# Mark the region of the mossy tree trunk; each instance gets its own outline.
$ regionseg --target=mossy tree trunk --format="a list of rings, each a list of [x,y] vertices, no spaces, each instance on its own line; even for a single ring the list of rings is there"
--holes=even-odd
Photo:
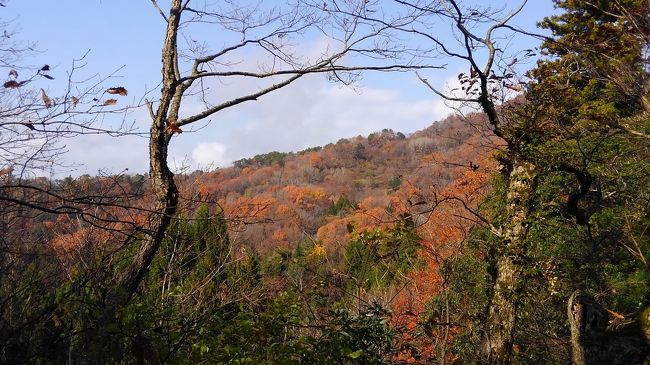
[[[527,221],[531,210],[531,203],[536,187],[536,173],[534,164],[519,161],[515,162],[507,174],[508,184],[506,199],[507,203],[502,232],[502,236],[496,249],[497,253],[495,268],[495,275],[490,300],[482,347],[482,356],[481,363],[490,364],[506,364],[510,362],[512,348],[518,308],[518,298],[523,285],[521,271],[520,260],[525,253],[524,243],[528,229]]]

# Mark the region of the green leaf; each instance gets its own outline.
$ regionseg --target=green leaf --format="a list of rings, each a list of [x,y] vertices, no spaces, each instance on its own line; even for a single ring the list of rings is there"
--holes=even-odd
[[[353,359],[357,359],[363,356],[364,352],[363,350],[358,350],[353,352],[352,352],[347,355],[348,358]]]

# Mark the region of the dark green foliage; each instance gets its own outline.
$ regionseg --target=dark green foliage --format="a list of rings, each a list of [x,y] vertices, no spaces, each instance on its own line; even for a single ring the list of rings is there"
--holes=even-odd
[[[356,316],[352,316],[348,312],[341,310],[334,310],[330,312],[324,328],[321,329],[321,335],[317,338],[310,338],[306,341],[312,346],[302,355],[302,364],[392,364],[392,358],[394,354],[393,339],[394,334],[388,327],[386,317],[388,313],[376,304],[365,309]]]
[[[345,256],[347,269],[352,277],[356,279],[354,285],[368,289],[373,288],[385,288],[401,275],[416,267],[419,261],[417,256],[420,239],[417,235],[411,215],[403,215],[393,227],[385,230],[377,229],[370,231],[364,231],[354,234],[354,237],[347,246]]]
[[[190,235],[188,238],[189,244],[194,247],[195,257],[191,259],[196,261],[188,265],[194,266],[197,276],[213,276],[213,280],[219,281],[221,275],[211,273],[211,270],[222,268],[227,261],[230,254],[230,245],[225,218],[220,207],[216,207],[216,210],[212,216],[207,205],[202,205],[196,211],[190,226]]]
[[[577,1],[554,1],[564,12],[541,23],[553,31],[554,39],[545,42],[542,48],[547,57],[530,74],[535,78],[526,95],[527,103],[517,109],[509,131],[517,137],[517,144],[501,162],[507,166],[514,157],[531,162],[537,169],[535,193],[526,221],[527,235],[509,255],[515,258],[522,275],[518,283],[505,293],[517,307],[514,346],[512,350],[512,362],[525,364],[569,362],[571,352],[566,311],[567,300],[576,289],[594,294],[608,308],[632,318],[650,304],[649,270],[646,259],[650,250],[647,234],[641,227],[648,227],[650,159],[648,139],[636,132],[648,131],[649,120],[643,106],[648,91],[643,84],[648,77],[642,50],[647,47],[646,32],[639,29],[648,25],[648,1],[591,2]],[[468,305],[463,309],[474,326],[462,329],[455,341],[455,349],[466,362],[476,361],[477,340],[486,296],[494,287],[496,257],[503,254],[503,249],[487,230],[473,233],[471,249],[449,262],[454,265],[472,261],[487,280],[479,280],[482,276],[472,273],[470,280],[451,274],[442,267],[443,276],[447,273],[451,290],[446,290],[447,296],[436,297],[431,304],[435,309],[444,298],[452,304],[457,289]],[[497,177],[493,192],[480,209],[495,224],[501,225],[509,193],[507,184]],[[449,311],[458,317],[463,307]],[[484,259],[487,265],[478,265]]]
[[[330,215],[342,216],[348,212],[352,210],[357,209],[357,205],[350,201],[345,195],[341,195],[338,200],[334,203],[330,209]]]
[[[457,334],[450,345],[461,363],[474,363],[479,352],[480,327],[485,320],[484,309],[487,305],[490,272],[481,250],[476,244],[484,239],[489,239],[489,236],[479,237],[480,232],[475,231],[464,255],[455,257],[445,260],[439,270],[439,274],[442,279],[442,287],[440,293],[432,298],[427,304],[427,311],[422,320],[422,330],[425,334],[444,333],[447,323],[449,330]]]
[[[30,283],[31,304],[27,307],[33,312],[20,315],[35,315],[39,322],[29,331],[23,330],[18,337],[10,339],[11,327],[7,324],[2,326],[3,352],[2,363],[64,363],[71,360],[75,363],[163,363],[193,364],[202,362],[226,364],[390,364],[394,354],[394,335],[387,325],[388,313],[378,306],[362,307],[354,315],[343,309],[332,310],[333,300],[340,300],[318,289],[300,292],[290,289],[269,295],[263,281],[275,278],[310,280],[318,275],[327,282],[331,281],[319,265],[308,263],[310,247],[301,245],[294,251],[280,250],[266,258],[263,265],[254,253],[234,258],[222,210],[202,205],[194,212],[191,219],[180,217],[175,219],[146,279],[138,292],[127,305],[111,308],[106,294],[110,279],[97,277],[87,280],[74,274],[83,272],[80,267],[72,271],[71,281],[58,288],[36,287]],[[134,254],[137,244],[122,252],[127,256]],[[25,267],[25,279],[31,277],[29,267]],[[47,313],[46,317],[37,317],[38,310]]]
[[[389,181],[388,187],[390,191],[397,191],[400,187],[402,183],[402,176],[400,175],[395,177]]]
[[[300,299],[293,294],[285,292],[266,303],[262,311],[241,310],[233,319],[215,318],[212,328],[203,332],[207,342],[193,345],[195,356],[192,361],[208,361],[212,363],[256,364],[389,364],[393,353],[392,344],[392,333],[388,330],[384,312],[380,308],[372,307],[354,317],[344,311],[333,311],[325,317],[322,325],[303,329],[303,310],[299,304]]]
[[[307,148],[296,153],[298,155],[303,155],[307,153],[314,152],[320,152],[324,148],[320,146],[315,146],[317,147],[313,147]]]
[[[42,359],[55,358],[67,348],[64,342],[65,328],[61,327],[55,310],[58,302],[55,290],[59,282],[59,269],[57,260],[54,258],[50,247],[29,241],[15,240],[9,250],[5,247],[0,253],[0,307],[0,363],[39,363]]]
[[[287,271],[290,262],[292,257],[292,253],[288,250],[284,249],[275,249],[271,254],[267,256],[262,267],[263,272],[267,275],[279,275]]]
[[[353,153],[353,158],[357,160],[365,160],[367,159],[365,146],[361,143],[358,143],[355,147]]]
[[[277,163],[280,167],[284,166],[285,161],[285,157],[294,153],[286,153],[274,151],[264,154],[260,154],[255,156],[251,158],[244,158],[233,162],[233,166],[240,168],[251,166],[270,166]]]

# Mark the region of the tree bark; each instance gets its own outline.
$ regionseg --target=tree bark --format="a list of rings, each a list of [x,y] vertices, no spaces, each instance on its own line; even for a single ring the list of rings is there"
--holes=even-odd
[[[149,152],[150,164],[150,179],[155,198],[154,212],[149,219],[149,232],[143,240],[139,252],[119,278],[118,285],[127,299],[135,292],[146,273],[163,240],[165,233],[177,209],[178,199],[178,191],[174,180],[174,176],[167,165],[168,147],[172,135],[166,132],[166,126],[170,123],[175,123],[178,115],[178,105],[172,105],[172,101],[179,92],[177,60],[177,36],[181,13],[181,0],[171,0],[170,12],[167,18],[167,29],[162,52],[162,74],[163,78],[160,103],[154,116],[150,130]]]
[[[633,364],[639,364],[647,360],[648,350],[642,324],[636,321],[616,325],[608,312],[590,296],[577,290],[572,295],[568,302],[568,317],[571,331],[572,363],[576,365],[585,365],[608,364],[614,365]]]
[[[515,161],[508,175],[508,187],[506,199],[506,210],[505,221],[502,231],[502,243],[498,249],[494,282],[489,307],[482,348],[482,358],[478,363],[485,364],[508,364],[511,357],[518,305],[518,296],[522,285],[521,268],[518,260],[522,255],[523,251],[522,242],[526,237],[528,229],[527,221],[530,211],[532,198],[535,191],[536,181],[535,165],[525,162]]]

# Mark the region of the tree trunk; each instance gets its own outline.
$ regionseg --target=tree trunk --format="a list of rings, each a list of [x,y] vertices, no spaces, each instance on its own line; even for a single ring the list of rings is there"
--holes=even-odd
[[[119,286],[127,296],[131,296],[137,289],[158,250],[172,219],[176,212],[178,200],[178,193],[173,174],[169,169],[167,162],[168,137],[163,134],[154,135],[155,126],[152,126],[152,134],[150,142],[150,175],[152,187],[155,194],[156,200],[153,213],[149,221],[150,232],[143,240],[139,251],[121,277],[119,281]]]
[[[586,365],[609,364],[613,365],[634,364],[639,364],[647,360],[648,348],[641,323],[634,321],[616,325],[607,311],[590,296],[584,293],[577,291],[572,294],[568,302],[568,317],[571,331],[572,363],[576,365]]]
[[[512,350],[514,331],[516,323],[518,295],[522,285],[521,271],[518,260],[522,255],[523,251],[522,242],[526,237],[528,228],[526,221],[530,212],[531,202],[535,189],[535,183],[536,177],[535,166],[529,163],[515,161],[508,175],[507,203],[506,207],[505,222],[502,229],[502,243],[497,251],[496,274],[493,285],[482,347],[482,358],[479,362],[483,364],[509,364]]]
[[[148,270],[151,263],[161,244],[167,229],[177,209],[178,199],[178,191],[174,180],[174,176],[167,165],[168,148],[171,137],[171,133],[166,129],[169,124],[175,123],[178,115],[178,105],[172,101],[178,92],[178,77],[176,44],[181,12],[181,0],[171,0],[170,12],[167,18],[167,28],[162,55],[162,74],[163,78],[160,103],[153,119],[150,131],[149,153],[150,163],[150,179],[155,197],[154,213],[149,217],[149,232],[144,238],[138,253],[118,280],[118,285],[127,299],[134,293]]]

